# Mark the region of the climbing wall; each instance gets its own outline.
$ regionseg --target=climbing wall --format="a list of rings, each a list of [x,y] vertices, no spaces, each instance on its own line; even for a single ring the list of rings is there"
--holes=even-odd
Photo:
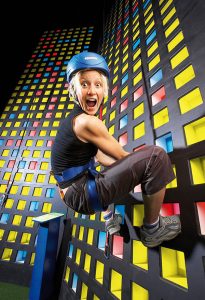
[[[84,27],[61,30],[53,30],[44,32],[38,43],[5,108],[0,118],[0,197],[6,192],[8,195],[5,206],[0,213],[0,281],[12,282],[24,285],[29,285],[35,257],[35,249],[38,226],[32,219],[37,216],[53,212],[67,213],[66,207],[59,198],[54,178],[50,174],[50,161],[51,147],[61,120],[72,110],[73,104],[67,101],[66,65],[73,54],[89,49],[93,33],[93,27]]]
[[[203,1],[147,0],[116,0],[107,19],[103,39],[103,45],[99,45],[99,51],[106,59],[111,70],[110,91],[109,96],[103,103],[99,115],[111,133],[127,151],[135,151],[147,144],[155,144],[163,147],[170,157],[176,177],[168,186],[164,203],[161,210],[163,216],[180,214],[182,225],[182,235],[153,249],[148,249],[140,242],[139,229],[142,223],[144,211],[140,186],[136,187],[132,194],[112,205],[112,210],[120,212],[123,216],[123,225],[119,236],[114,236],[110,258],[106,258],[104,254],[106,236],[101,213],[89,217],[68,211],[72,222],[72,238],[69,242],[61,291],[60,299],[122,299],[145,300],[202,299],[205,292],[205,239],[205,198],[204,194],[205,178],[205,88],[204,81],[205,59],[205,28],[204,17],[205,7]]]

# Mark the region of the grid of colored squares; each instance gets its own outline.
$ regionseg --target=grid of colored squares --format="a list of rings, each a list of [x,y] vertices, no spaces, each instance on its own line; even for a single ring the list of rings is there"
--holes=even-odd
[[[35,256],[34,248],[36,241],[33,218],[39,215],[49,213],[54,209],[59,201],[55,179],[49,172],[51,168],[50,163],[51,147],[61,120],[66,117],[73,108],[73,102],[68,101],[68,92],[66,80],[66,66],[71,56],[82,51],[87,51],[91,42],[93,31],[93,27],[85,27],[81,28],[51,31],[45,32],[42,36],[15,88],[3,112],[0,117],[0,144],[1,148],[0,153],[0,194],[7,192],[9,187],[9,194],[5,204],[5,208],[0,215],[0,237],[2,248],[0,255],[0,259],[4,261],[33,265]],[[16,251],[16,245],[20,249]]]

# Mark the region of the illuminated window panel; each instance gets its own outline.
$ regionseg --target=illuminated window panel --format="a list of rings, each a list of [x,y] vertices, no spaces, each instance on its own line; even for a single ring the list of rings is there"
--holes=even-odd
[[[115,235],[113,237],[113,241],[112,254],[117,257],[123,259],[123,237]]]
[[[179,99],[179,105],[181,114],[183,114],[197,107],[203,103],[203,101],[200,90],[199,88],[195,88],[195,89],[191,91],[185,95],[180,98]]]
[[[163,100],[165,99],[166,95],[164,86],[161,87],[161,88],[156,91],[156,92],[151,95],[152,103],[153,106],[157,104]]]
[[[168,133],[164,135],[159,138],[156,139],[156,145],[161,147],[162,148],[168,153],[172,152],[173,150],[173,145],[172,134],[170,133]]]
[[[138,300],[136,299],[143,300],[149,300],[149,294],[148,290],[139,285],[134,282],[132,282],[132,298],[130,299],[134,300]]]
[[[3,238],[5,230],[1,229],[0,230],[0,242]]]
[[[153,28],[155,24],[154,20],[152,20],[152,21],[145,30],[145,34],[147,35],[151,30]]]
[[[111,277],[110,282],[111,280],[110,287],[110,291],[117,299],[121,299],[122,295],[122,275],[116,271],[112,269],[111,272]]]
[[[162,277],[174,283],[184,287],[184,288],[188,288],[185,259],[183,251],[179,251],[163,247],[161,247],[161,251],[162,269]]]
[[[37,169],[37,162],[35,161],[31,161],[29,164],[29,169],[32,170],[33,170]]]
[[[125,127],[126,125],[127,127],[128,120],[128,116],[126,115],[120,119],[119,122],[119,128],[121,129]]]
[[[192,65],[189,66],[177,75],[174,77],[174,81],[175,83],[176,89],[178,89],[183,86],[194,78],[195,78],[195,73]]]
[[[125,134],[124,132],[121,136],[120,134],[118,141],[119,139],[119,142],[122,147],[126,145],[128,141],[128,135],[126,131]]]
[[[38,211],[39,206],[39,202],[37,201],[31,201],[30,204],[29,211]]]
[[[168,0],[166,4],[165,4],[161,10],[161,15],[163,15],[168,8],[173,2],[173,0]]]
[[[149,82],[150,80],[150,87],[154,86],[156,84],[161,80],[162,80],[163,76],[162,74],[162,70],[160,69],[155,73],[154,74],[154,75],[150,77]]]
[[[126,86],[122,89],[121,94],[121,98],[123,98],[128,92],[128,86]]]
[[[173,7],[163,20],[163,25],[165,26],[169,21],[176,13],[176,11],[175,7]]]
[[[76,256],[75,261],[77,265],[80,265],[81,255],[81,249],[77,249],[76,254]]]
[[[50,213],[52,209],[52,203],[46,202],[45,201],[42,208],[42,212],[45,213]]]
[[[133,111],[133,119],[135,119],[142,115],[143,113],[144,115],[144,104],[142,101],[142,103],[135,107]]]
[[[192,178],[192,182],[194,185],[203,184],[205,183],[205,156],[201,156],[203,157],[198,157],[190,160],[191,172]]]
[[[184,126],[185,135],[186,139],[187,145],[189,145],[200,142],[201,141],[205,140],[205,134],[204,136],[205,128],[205,117],[203,117],[189,124]]]
[[[177,186],[177,177],[168,184],[166,186],[167,189],[172,188],[176,188]],[[172,165],[173,171],[176,177],[176,169],[175,165]]]
[[[157,33],[156,34],[156,30],[152,30],[154,31],[147,37],[146,42],[147,47],[155,38]]]
[[[150,46],[150,47],[147,51],[147,56],[150,57],[158,48],[158,43],[156,40],[152,46]]]
[[[137,226],[138,227],[142,226],[143,222],[144,214],[144,205],[140,204],[136,205],[133,205],[133,218],[132,222],[133,226]]]
[[[151,12],[150,13],[145,20],[145,25],[147,25],[149,21],[150,21],[153,16],[153,11]]]
[[[105,247],[106,236],[106,232],[102,231],[100,231],[98,237],[98,247],[99,249],[104,251]]]
[[[113,126],[109,127],[108,132],[109,130],[110,135],[113,135],[115,132],[115,125],[111,125]]]
[[[12,224],[16,226],[20,226],[22,218],[22,216],[20,215],[14,215],[13,221]]]
[[[0,220],[0,224],[7,224],[10,216],[10,214],[6,213],[2,213]]]
[[[110,121],[114,120],[116,116],[116,111],[112,111],[114,112],[110,113],[109,120]]]
[[[96,266],[95,279],[101,284],[103,284],[104,268],[104,264],[97,260],[96,262]]]
[[[112,90],[112,95],[113,95],[117,92],[118,88],[118,86],[115,86]]]
[[[91,256],[90,255],[86,253],[85,258],[84,265],[84,269],[88,274],[90,272],[91,258]]]
[[[24,200],[19,200],[18,202],[17,209],[20,210],[24,210],[26,206],[26,201]]]
[[[24,244],[28,245],[30,241],[31,235],[30,233],[23,233],[22,236],[20,243],[23,244]]]
[[[82,283],[81,296],[80,300],[81,299],[82,300],[87,300],[88,288],[88,286],[86,284]]]
[[[1,259],[5,261],[10,261],[12,255],[13,249],[8,248],[4,248]]]
[[[133,69],[133,73],[137,71],[141,65],[141,59],[140,59],[134,64]]]
[[[143,94],[143,86],[141,86],[136,90],[135,91],[133,94],[133,100],[135,101],[140,98]]]
[[[184,36],[181,30],[167,45],[168,51],[171,52],[184,38]]]
[[[134,61],[138,58],[141,53],[141,49],[140,48],[134,53],[133,57],[133,61]]]
[[[71,259],[73,255],[73,248],[74,250],[73,245],[74,244],[69,243],[69,251],[68,255]]]
[[[67,266],[66,268],[64,280],[68,283],[70,274],[70,268]]]
[[[72,286],[71,287],[74,292],[76,292],[77,288],[78,278],[77,274],[73,273],[72,284]]]
[[[169,118],[168,109],[166,106],[165,108],[159,111],[158,113],[154,114],[153,118],[154,120],[154,128],[158,128],[169,122]]]
[[[169,37],[172,32],[174,32],[174,31],[179,25],[179,21],[177,17],[173,22],[165,31],[165,36],[166,38]]]
[[[196,202],[196,206],[198,214],[199,221],[200,231],[201,235],[205,235],[205,202]]]
[[[145,122],[143,122],[134,127],[134,140],[140,138],[145,135]]]
[[[188,57],[189,55],[187,47],[185,47],[179,51],[176,55],[172,57],[170,61],[172,68],[173,70],[176,67]]]
[[[8,198],[5,205],[5,208],[10,209],[13,207],[14,201],[13,199]]]
[[[127,99],[123,101],[120,106],[120,112],[122,112],[127,109],[128,105],[128,99]]]
[[[169,216],[177,214],[179,215],[180,214],[180,210],[179,203],[163,203],[160,211],[160,215],[163,216]]]
[[[139,241],[133,240],[133,247],[132,251],[133,255],[132,259],[132,263],[137,266],[143,269],[148,270],[148,251],[147,247],[144,246],[141,241]]]
[[[138,73],[133,79],[133,86],[137,85],[142,79],[142,72]]]
[[[148,68],[150,72],[155,66],[159,64],[160,61],[160,57],[158,53],[148,64]]]
[[[122,218],[122,224],[124,224],[125,210],[125,205],[115,205],[115,211],[113,211],[117,214],[120,214]]]

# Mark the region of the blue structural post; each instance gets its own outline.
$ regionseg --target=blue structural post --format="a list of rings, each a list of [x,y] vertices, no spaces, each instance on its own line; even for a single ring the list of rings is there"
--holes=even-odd
[[[52,299],[52,294],[54,285],[54,278],[56,265],[58,245],[59,230],[60,224],[60,218],[65,214],[57,213],[52,213],[37,217],[32,219],[39,223],[38,237],[37,241],[35,261],[32,273],[31,286],[30,284],[29,299],[32,300],[43,300]]]

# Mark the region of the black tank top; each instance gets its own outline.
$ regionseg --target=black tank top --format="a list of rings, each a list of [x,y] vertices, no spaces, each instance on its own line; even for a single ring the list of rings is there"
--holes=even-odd
[[[61,123],[52,147],[51,152],[51,163],[52,171],[56,174],[60,173],[66,169],[70,167],[83,165],[89,162],[91,158],[92,158],[96,155],[98,148],[94,144],[90,143],[85,143],[78,139],[73,130],[73,119],[80,114],[85,113],[80,106],[77,105],[76,104],[71,112]]]

